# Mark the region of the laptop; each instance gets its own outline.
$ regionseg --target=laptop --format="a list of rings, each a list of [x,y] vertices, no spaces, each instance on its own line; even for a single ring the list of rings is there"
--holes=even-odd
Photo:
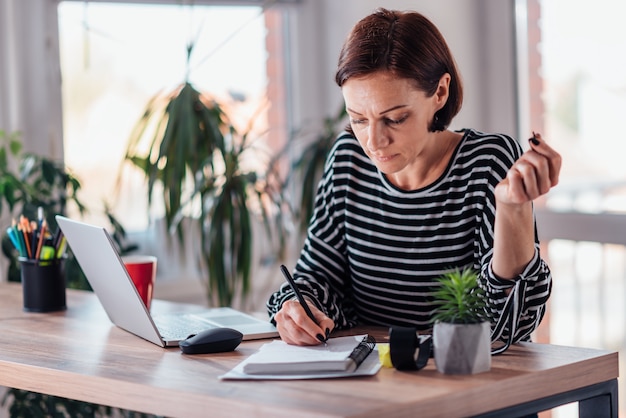
[[[146,340],[163,347],[178,346],[179,342],[191,335],[210,328],[221,327],[233,328],[241,332],[244,340],[278,337],[278,332],[273,324],[228,307],[214,308],[198,307],[198,311],[152,316],[139,295],[126,269],[110,235],[105,228],[88,224],[57,215],[56,219],[60,228],[94,292],[98,298],[112,323],[125,330]]]

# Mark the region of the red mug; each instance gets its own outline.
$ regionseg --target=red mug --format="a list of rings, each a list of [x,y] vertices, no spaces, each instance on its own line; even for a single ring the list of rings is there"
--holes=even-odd
[[[153,256],[143,255],[131,255],[122,257],[122,260],[130,277],[135,285],[135,286],[147,309],[150,310],[151,303],[156,275],[157,262],[157,258]]]

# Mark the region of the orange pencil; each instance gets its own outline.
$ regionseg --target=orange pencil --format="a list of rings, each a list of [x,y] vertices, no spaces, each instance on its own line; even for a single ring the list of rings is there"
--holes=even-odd
[[[39,238],[37,245],[36,253],[35,255],[35,259],[39,259],[40,258],[41,250],[46,232],[47,226],[46,220],[44,219],[41,225]]]

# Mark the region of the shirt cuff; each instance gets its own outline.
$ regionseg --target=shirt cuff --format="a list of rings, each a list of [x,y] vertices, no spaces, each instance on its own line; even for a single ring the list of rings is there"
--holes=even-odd
[[[503,289],[508,289],[514,287],[516,282],[520,280],[534,280],[538,276],[540,268],[540,261],[539,252],[536,247],[533,257],[524,269],[522,273],[511,279],[505,279],[497,276],[493,271],[492,266],[492,262],[490,262],[487,271],[487,277],[489,282],[494,288]]]

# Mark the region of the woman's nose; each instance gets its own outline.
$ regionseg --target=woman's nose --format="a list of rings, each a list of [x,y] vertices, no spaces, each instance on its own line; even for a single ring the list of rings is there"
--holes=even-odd
[[[368,137],[367,146],[370,151],[374,152],[388,145],[389,141],[387,136],[382,127],[378,124],[370,124],[368,131]]]

